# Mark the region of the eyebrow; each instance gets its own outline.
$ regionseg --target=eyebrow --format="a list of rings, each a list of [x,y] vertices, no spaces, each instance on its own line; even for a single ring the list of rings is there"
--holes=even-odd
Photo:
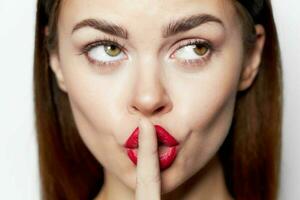
[[[188,31],[201,25],[210,22],[214,22],[219,24],[224,28],[225,28],[224,24],[221,19],[209,14],[197,14],[199,15],[194,15],[177,20],[170,23],[163,29],[163,37],[165,38],[170,37],[179,33]]]
[[[120,37],[124,39],[128,39],[128,31],[124,28],[120,26],[104,20],[88,19],[86,19],[76,24],[72,30],[72,34],[77,30],[78,30],[85,27],[90,27],[103,32]]]
[[[173,21],[163,28],[162,35],[165,38],[170,37],[179,33],[188,31],[201,25],[210,22],[214,22],[219,24],[224,28],[224,24],[221,19],[218,18],[212,15],[206,14],[197,14],[199,15],[194,15],[187,17],[182,18],[178,20]],[[95,29],[124,39],[128,39],[129,35],[127,30],[121,26],[104,20],[92,19],[86,19],[76,24],[72,30],[72,34],[76,31],[82,28],[86,27],[90,27]]]

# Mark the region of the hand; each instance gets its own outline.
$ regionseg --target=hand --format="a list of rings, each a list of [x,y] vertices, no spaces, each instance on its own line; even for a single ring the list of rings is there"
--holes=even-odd
[[[159,200],[161,199],[160,195],[161,191],[160,169],[159,165],[157,139],[155,127],[153,125],[150,121],[144,118],[141,118],[139,126],[139,141],[138,139],[139,145],[138,149],[137,174],[137,179],[136,184],[137,182],[135,198],[137,200]]]

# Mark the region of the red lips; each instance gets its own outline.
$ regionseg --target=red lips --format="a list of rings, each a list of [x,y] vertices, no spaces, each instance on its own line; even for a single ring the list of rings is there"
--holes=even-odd
[[[163,146],[166,150],[164,154],[159,155],[160,169],[163,170],[169,167],[173,162],[176,156],[177,152],[176,147],[178,144],[177,140],[171,135],[162,127],[158,125],[154,125],[156,131],[158,143],[160,145],[159,148]],[[126,142],[124,146],[127,148],[127,152],[128,156],[132,162],[136,165],[137,163],[137,157],[138,141],[139,127],[137,127],[130,136]]]

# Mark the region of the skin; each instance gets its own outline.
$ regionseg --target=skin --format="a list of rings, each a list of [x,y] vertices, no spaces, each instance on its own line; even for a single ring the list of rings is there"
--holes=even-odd
[[[50,53],[50,63],[60,88],[68,94],[73,114],[81,137],[90,151],[104,167],[105,183],[96,199],[106,200],[117,199],[200,199],[231,199],[224,182],[224,174],[216,154],[228,133],[232,120],[236,95],[238,91],[247,89],[253,82],[258,71],[265,36],[263,27],[256,24],[257,38],[253,52],[245,56],[242,37],[242,27],[232,4],[221,0],[166,0],[162,1],[136,0],[67,0],[62,2],[58,25],[58,50]],[[109,65],[98,65],[88,59],[86,55],[81,54],[81,49],[89,43],[108,38],[114,39],[125,47],[123,57]],[[176,158],[171,167],[163,171],[159,171],[157,140],[154,127],[155,123],[161,125],[179,141],[179,150]],[[171,21],[201,13],[210,14],[222,20],[223,26],[215,22],[209,22],[167,38],[162,37],[161,29]],[[84,27],[72,32],[75,25],[81,21],[90,18],[106,20],[127,29],[129,37],[125,39],[108,34],[90,27]],[[123,146],[128,137],[137,126],[140,126],[139,157],[137,167],[130,161]],[[208,52],[206,59],[192,52],[194,46],[186,44],[185,54],[179,54],[179,41],[189,41],[196,39],[212,42],[216,50]],[[98,47],[98,53],[95,48],[87,54],[99,60],[106,53]],[[193,64],[183,64],[182,60],[191,56],[197,56],[198,62]]]

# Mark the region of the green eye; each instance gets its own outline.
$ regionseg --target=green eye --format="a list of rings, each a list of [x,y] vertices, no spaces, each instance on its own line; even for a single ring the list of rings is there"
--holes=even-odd
[[[209,50],[208,47],[205,46],[201,44],[199,44],[195,45],[195,48],[193,49],[196,54],[200,56],[204,56],[208,51]]]
[[[104,45],[104,49],[106,53],[110,56],[114,57],[119,55],[121,53],[121,49],[114,45]]]

